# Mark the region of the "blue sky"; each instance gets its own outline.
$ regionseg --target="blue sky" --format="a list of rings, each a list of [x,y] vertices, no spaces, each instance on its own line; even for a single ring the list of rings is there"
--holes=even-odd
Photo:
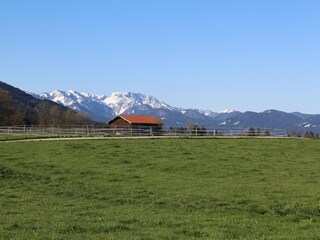
[[[109,95],[114,91],[134,91],[152,95],[174,106],[181,107],[209,109],[216,111],[227,108],[231,108],[242,111],[262,111],[268,109],[276,109],[286,111],[299,111],[307,113],[320,113],[319,98],[320,94],[320,0],[225,0],[116,0],[0,0],[0,80],[26,90],[38,93],[54,90],[67,90],[72,89],[84,92]]]

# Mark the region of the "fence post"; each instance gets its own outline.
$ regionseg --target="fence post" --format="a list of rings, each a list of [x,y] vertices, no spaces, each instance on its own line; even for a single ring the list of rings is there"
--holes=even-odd
[[[87,137],[89,134],[89,128],[87,124]]]

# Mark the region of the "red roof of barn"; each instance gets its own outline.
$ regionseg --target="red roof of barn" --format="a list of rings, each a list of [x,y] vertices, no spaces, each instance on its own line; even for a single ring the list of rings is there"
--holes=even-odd
[[[149,124],[158,125],[163,123],[158,119],[154,117],[150,116],[146,116],[128,115],[120,115],[110,121],[109,122],[109,123],[115,119],[119,117],[120,117],[126,121],[132,124]]]

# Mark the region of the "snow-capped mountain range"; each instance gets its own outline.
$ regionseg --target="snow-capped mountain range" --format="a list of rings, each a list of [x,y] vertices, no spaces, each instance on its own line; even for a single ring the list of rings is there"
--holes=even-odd
[[[47,99],[55,102],[70,108],[74,110],[83,112],[85,113],[94,120],[100,122],[104,122],[117,115],[125,113],[127,110],[143,106],[148,106],[155,109],[177,110],[177,108],[172,107],[165,103],[152,96],[142,94],[138,93],[126,92],[113,92],[110,97],[103,95],[97,95],[86,93],[81,93],[73,90],[65,91],[56,90],[48,93],[36,94],[31,94],[34,96],[41,99]]]
[[[129,113],[134,114],[135,111],[140,111],[154,109],[179,113],[183,115],[191,115],[191,113],[202,115],[205,117],[213,117],[219,114],[208,110],[186,109],[173,107],[158,99],[152,96],[139,93],[125,92],[113,92],[111,96],[103,95],[97,95],[86,93],[81,93],[73,90],[65,91],[56,90],[48,93],[36,94],[32,93],[33,96],[42,99],[47,99],[68,107],[74,110],[84,112],[94,120],[100,122],[104,122],[117,115],[125,113]],[[233,113],[233,110],[228,109],[220,112],[221,113]]]
[[[248,127],[252,126],[261,127],[304,130],[309,129],[320,133],[320,115],[305,114],[299,113],[287,113],[275,110],[268,110],[260,113],[252,112],[241,112],[230,109],[226,109],[218,112],[214,112],[209,110],[187,109],[174,107],[152,96],[139,93],[125,92],[113,92],[111,96],[82,93],[73,90],[65,91],[56,90],[51,92],[39,94],[31,94],[37,98],[51,100],[72,109],[86,113],[92,120],[99,122],[105,122],[120,114],[150,115],[158,117],[165,123],[165,127],[175,126],[180,127],[184,127],[191,122],[200,126],[215,128],[227,128]]]

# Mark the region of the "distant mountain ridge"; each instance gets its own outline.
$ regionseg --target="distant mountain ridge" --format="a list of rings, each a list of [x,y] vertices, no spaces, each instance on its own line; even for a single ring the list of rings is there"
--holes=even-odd
[[[103,95],[97,95],[86,93],[80,93],[74,90],[64,91],[56,90],[52,92],[39,94],[32,94],[36,97],[42,99],[48,99],[78,111],[84,112],[96,121],[105,122],[119,114],[151,115],[160,118],[165,123],[165,127],[175,126],[178,127],[184,127],[190,123],[209,128],[239,128],[252,127],[279,128],[288,130],[309,131],[320,132],[320,115],[306,114],[296,112],[290,113],[274,110],[268,110],[260,113],[247,111],[248,112],[241,112],[230,109],[223,110],[219,112],[214,112],[209,110],[187,109],[174,107],[152,96],[139,93],[125,92],[113,92],[110,97]]]

